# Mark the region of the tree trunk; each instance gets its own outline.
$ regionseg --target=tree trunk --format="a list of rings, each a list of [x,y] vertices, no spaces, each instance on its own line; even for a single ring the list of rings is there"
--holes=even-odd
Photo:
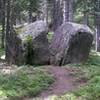
[[[68,22],[68,21],[72,22],[73,20],[73,0],[64,0],[63,3],[64,6],[63,11],[64,11],[63,14],[63,22]]]
[[[29,0],[29,23],[33,22],[32,21],[32,10],[31,6],[32,6],[31,0]]]
[[[13,28],[14,22],[14,0],[7,0],[7,15],[6,28],[6,43],[5,41],[6,45],[6,58],[7,62],[11,64],[13,59],[10,59],[10,56],[15,54],[13,54],[15,51],[15,46],[18,44],[14,45],[14,42],[16,42],[15,37],[15,33]]]
[[[63,13],[62,9],[63,11],[62,4],[62,0],[54,0],[53,3],[53,19],[52,17],[53,21],[52,20],[53,24],[53,31],[54,31],[62,24],[63,20]]]
[[[6,61],[8,58],[9,54],[8,50],[9,52],[9,44],[8,46],[10,35],[10,8],[11,4],[10,6],[10,0],[7,0],[7,15],[6,28],[6,40],[5,38],[6,42],[5,40],[6,46]]]
[[[47,0],[43,0],[44,2],[44,13],[43,11],[44,15],[44,20],[48,25],[48,1]]]
[[[48,1],[46,0],[41,0],[40,3],[40,14],[41,12],[39,20],[40,19],[44,21],[48,24]]]
[[[1,20],[2,26],[2,35],[1,44],[1,48],[4,48],[5,36],[5,0],[1,0],[2,6],[2,22]]]
[[[95,8],[95,23],[97,31],[96,32],[96,51],[100,52],[100,0],[96,0],[95,3],[96,7]]]
[[[96,25],[96,30],[97,28],[96,35],[96,51],[100,52],[100,15],[96,15],[96,23],[95,21]]]
[[[88,13],[84,11],[83,14],[83,23],[84,25],[88,25],[89,23],[88,17]]]
[[[71,21],[72,23],[73,19],[73,3],[74,1],[73,0],[69,0],[69,21]]]
[[[83,16],[83,23],[84,25],[88,25],[89,24],[88,15],[87,5],[87,1],[85,0],[83,2],[83,9],[84,7]]]

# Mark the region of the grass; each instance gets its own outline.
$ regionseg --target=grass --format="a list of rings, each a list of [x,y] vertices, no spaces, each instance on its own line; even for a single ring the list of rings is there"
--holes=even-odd
[[[5,100],[5,99],[6,98],[10,98],[10,100],[11,100],[12,97],[32,96],[36,96],[42,91],[48,88],[54,81],[54,80],[53,76],[44,69],[42,68],[44,67],[39,67],[33,68],[32,66],[28,67],[26,66],[21,67],[17,68],[17,71],[13,73],[8,75],[3,75],[5,74],[0,73],[0,95],[0,100]],[[50,97],[50,100],[100,100],[100,53],[99,53],[92,51],[90,54],[89,58],[87,62],[83,64],[70,64],[66,66],[74,67],[79,69],[79,71],[75,71],[77,72],[73,74],[77,76],[76,82],[77,81],[86,79],[87,80],[87,84],[85,86],[81,87],[77,90],[73,92],[65,94],[66,95],[58,96],[54,96]],[[4,54],[3,53],[3,50],[0,50],[0,55]],[[4,99],[1,99],[1,98],[5,98]]]
[[[82,70],[85,72],[86,76],[85,76],[88,80],[88,84],[84,87],[81,88],[76,92],[75,93],[76,96],[81,96],[81,97],[86,99],[84,100],[100,100],[100,57],[99,53],[93,52],[90,54],[90,57],[86,64],[81,65]]]
[[[66,94],[61,96],[57,96],[55,95],[48,97],[48,100],[77,100],[76,96],[75,95],[70,93],[71,94]],[[37,100],[41,100],[43,99],[39,99]]]
[[[100,100],[100,53],[99,53],[92,51],[90,54],[90,56],[87,62],[83,64],[70,64],[66,66],[63,67],[69,67],[67,66],[72,67],[73,67],[78,69],[79,70],[75,72],[77,73],[73,72],[73,75],[76,75],[77,79],[76,77],[76,82],[77,82],[83,79],[83,80],[85,79],[87,83],[86,84],[86,85],[81,87],[77,90],[72,91],[74,92],[66,93],[65,95],[57,96],[53,95],[55,96],[50,97],[50,100]]]
[[[67,99],[70,100],[100,100],[100,53],[99,53],[92,51],[90,54],[90,56],[87,62],[83,64],[72,64],[68,66],[74,67],[72,66],[79,68],[80,70],[81,71],[74,74],[77,75],[77,80],[84,79],[88,80],[87,81],[87,85],[82,87],[81,87],[77,90],[72,93],[77,99]],[[64,100],[66,99],[62,99],[60,100]]]
[[[5,98],[3,97],[11,98],[16,97],[31,96],[36,96],[42,91],[48,88],[54,81],[54,80],[53,76],[49,74],[44,70],[41,69],[43,68],[40,68],[26,67],[25,66],[20,68],[15,72],[13,73],[8,75],[2,74],[0,74],[0,97],[1,97]]]

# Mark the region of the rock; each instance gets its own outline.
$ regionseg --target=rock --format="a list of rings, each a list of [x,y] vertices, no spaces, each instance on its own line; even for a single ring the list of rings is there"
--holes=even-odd
[[[51,52],[50,50],[51,55],[50,59],[50,63],[56,65],[64,65],[70,63],[78,63],[86,61],[88,57],[90,49],[92,45],[93,37],[92,32],[88,26],[74,23],[69,22],[65,22],[67,23],[62,24],[56,31],[54,35],[51,43],[50,48]]]
[[[17,36],[15,40],[16,42],[17,40],[17,46],[15,47],[14,54],[11,53],[11,55],[8,59],[9,61],[10,57],[12,59],[12,63],[15,64],[19,65],[26,64],[37,64],[39,65],[44,64],[48,64],[49,60],[49,45],[47,37],[48,29],[48,28],[45,22],[41,21],[37,21],[33,23],[32,23],[28,25],[27,25],[23,28],[22,29],[21,33],[18,35]]]

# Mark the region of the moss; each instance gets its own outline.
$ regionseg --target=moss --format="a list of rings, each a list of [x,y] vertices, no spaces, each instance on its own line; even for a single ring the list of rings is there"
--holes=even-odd
[[[24,27],[20,27],[20,28],[15,29],[16,34],[18,35],[22,33],[22,28]]]
[[[77,79],[79,79],[83,77],[86,79],[88,79],[86,86],[80,87],[76,92],[75,90],[74,95],[76,95],[76,96],[81,98],[81,100],[99,100],[100,98],[100,53],[93,51],[90,53],[90,56],[87,62],[83,64],[75,64],[73,65],[72,63],[71,68],[72,66],[80,68],[80,72],[75,74],[79,74],[77,76]]]
[[[32,61],[34,53],[33,48],[32,36],[28,35],[30,36],[27,36],[25,42],[26,40],[26,55],[25,53],[26,60],[26,64],[28,64],[32,65],[33,64]]]
[[[51,41],[53,36],[53,32],[49,32],[47,36],[47,37],[49,41],[50,43]]]
[[[32,37],[33,36],[29,35],[25,38],[26,42],[31,43],[32,41]]]

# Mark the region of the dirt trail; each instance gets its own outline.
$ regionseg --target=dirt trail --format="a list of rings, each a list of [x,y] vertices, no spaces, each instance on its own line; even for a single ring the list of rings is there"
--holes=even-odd
[[[49,66],[45,66],[44,69],[48,72],[49,72],[55,77],[55,81],[52,85],[52,86],[49,87],[48,90],[42,91],[42,93],[37,97],[41,99],[37,99],[39,100],[49,100],[44,98],[48,98],[49,96],[56,95],[62,95],[68,92],[78,89],[78,88],[80,85],[84,85],[85,82],[81,81],[83,82],[76,82],[76,80],[77,76],[75,76],[75,72],[79,72],[80,70],[77,68],[69,67],[65,67]],[[2,68],[3,63],[2,65],[1,63],[0,67],[1,71],[0,72],[4,72],[3,73],[5,72],[6,74],[14,71],[10,69],[13,69],[8,66],[9,65],[4,65],[7,67],[3,68],[5,67]],[[34,99],[29,97],[30,98],[24,97],[20,98],[22,99],[16,99],[19,100],[35,100],[35,97]],[[5,70],[6,68],[6,72]]]
[[[42,92],[39,97],[41,98],[45,98],[51,95],[61,95],[65,93],[73,90],[78,88],[79,84],[76,85],[75,82],[75,77],[72,75],[71,74],[73,70],[71,69],[59,67],[50,67],[49,70],[54,76],[55,78],[55,83],[47,90]]]

